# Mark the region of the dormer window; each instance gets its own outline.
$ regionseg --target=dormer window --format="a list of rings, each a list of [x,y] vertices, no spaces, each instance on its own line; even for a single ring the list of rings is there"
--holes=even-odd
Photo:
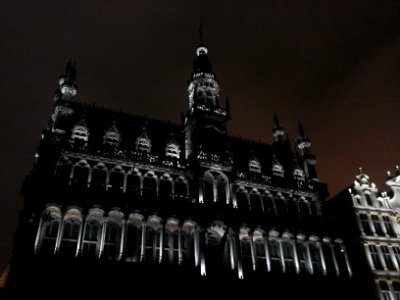
[[[255,159],[253,159],[249,161],[249,170],[250,172],[259,173],[260,175],[261,171],[261,165],[259,161]]]
[[[87,128],[86,127],[81,125],[78,125],[73,128],[71,138],[75,140],[81,140],[87,142],[88,140],[89,133]]]
[[[300,181],[304,181],[305,179],[304,171],[300,169],[299,170],[298,168],[294,170],[294,176],[295,180]]]
[[[139,137],[136,141],[136,149],[137,151],[146,152],[150,152],[151,148],[151,143],[150,139],[149,139],[145,137]]]
[[[272,168],[272,173],[274,176],[281,177],[283,178],[284,176],[284,170],[282,166],[279,162],[274,162]]]
[[[104,144],[106,144],[114,146],[119,146],[120,140],[120,134],[114,124],[105,134],[104,137]]]
[[[176,158],[179,159],[180,151],[180,149],[178,145],[174,143],[168,143],[166,147],[166,157],[172,158]]]

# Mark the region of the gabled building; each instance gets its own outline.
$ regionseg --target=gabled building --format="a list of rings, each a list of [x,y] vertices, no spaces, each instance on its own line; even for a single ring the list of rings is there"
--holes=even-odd
[[[268,144],[245,140],[227,135],[227,124],[230,119],[229,101],[220,99],[220,84],[208,58],[208,50],[200,40],[188,86],[188,106],[180,125],[92,106],[77,101],[76,65],[69,62],[54,96],[54,109],[35,156],[37,160],[31,173],[23,184],[24,207],[21,213],[6,292],[13,297],[29,290],[31,296],[48,292],[75,295],[80,288],[85,294],[98,295],[108,292],[116,294],[142,287],[151,281],[151,295],[163,295],[173,292],[165,289],[185,283],[199,294],[209,294],[207,287],[223,287],[227,294],[234,295],[238,289],[259,286],[270,294],[281,298],[297,296],[311,299],[325,297],[344,297],[354,292],[354,276],[340,227],[323,216],[323,205],[328,194],[326,185],[317,178],[315,155],[311,151],[311,143],[301,124],[293,148],[275,113],[272,132],[275,142]]]
[[[354,272],[360,273],[365,283],[365,287],[369,289],[371,294],[375,295],[376,299],[393,300],[400,300],[400,229],[399,224],[400,210],[400,173],[398,167],[393,177],[389,171],[387,185],[391,188],[391,192],[379,192],[375,184],[371,182],[369,177],[361,169],[353,185],[328,201],[326,208],[328,214],[341,218],[348,228],[349,236],[347,243],[350,249],[349,254],[352,259]]]

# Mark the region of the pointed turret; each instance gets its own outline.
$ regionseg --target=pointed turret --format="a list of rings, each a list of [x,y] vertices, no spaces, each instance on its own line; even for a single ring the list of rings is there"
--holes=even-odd
[[[311,142],[309,138],[305,135],[304,128],[301,122],[299,121],[298,123],[299,135],[297,139],[297,145],[303,154],[303,155],[308,152],[311,146]]]
[[[298,123],[299,135],[296,141],[297,143],[297,147],[300,155],[299,156],[303,163],[303,165],[306,175],[307,179],[314,181],[318,181],[315,164],[316,166],[316,160],[315,155],[311,154],[310,149],[311,145],[311,141],[310,140],[305,134],[304,128],[301,122],[299,121]]]
[[[211,107],[218,107],[219,105],[218,101],[219,95],[219,84],[215,74],[212,70],[211,64],[208,58],[208,49],[203,45],[203,40],[202,28],[200,24],[199,34],[200,38],[199,45],[196,50],[196,57],[193,64],[193,70],[189,84],[188,90],[189,94],[189,109],[193,106],[194,103]]]
[[[282,140],[283,139],[285,134],[285,130],[281,126],[279,122],[279,120],[277,115],[274,111],[273,118],[274,122],[273,135],[276,141]]]

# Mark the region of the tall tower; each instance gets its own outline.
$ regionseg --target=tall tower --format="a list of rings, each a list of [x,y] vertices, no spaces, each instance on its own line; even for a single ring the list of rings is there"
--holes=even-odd
[[[186,147],[186,159],[192,155],[196,156],[205,151],[211,154],[221,156],[226,150],[226,138],[227,132],[226,123],[230,118],[228,99],[223,108],[220,104],[220,91],[219,82],[208,58],[208,49],[204,46],[203,41],[202,29],[200,25],[199,34],[200,38],[199,45],[196,50],[196,57],[193,64],[193,69],[188,87],[188,103],[189,107],[185,117]]]

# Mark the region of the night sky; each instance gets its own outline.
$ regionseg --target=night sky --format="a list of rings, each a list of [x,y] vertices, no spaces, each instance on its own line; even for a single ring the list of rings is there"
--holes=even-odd
[[[282,1],[148,1],[0,1],[0,142],[0,269],[4,266],[10,256],[12,236],[17,224],[17,214],[22,205],[22,197],[18,194],[24,177],[30,172],[42,130],[46,127],[53,107],[52,94],[68,59],[77,61],[79,90],[75,101],[85,102],[178,123],[181,111],[187,109],[187,85],[198,41],[198,23],[203,22],[204,43],[209,50],[209,57],[221,85],[221,98],[230,97],[232,120],[228,125],[229,134],[272,143],[272,113],[276,111],[283,126],[287,129],[292,140],[297,136],[297,120],[301,120],[312,143],[312,150],[317,156],[317,169],[321,181],[327,182],[332,196],[352,183],[360,165],[382,191],[387,170],[393,170],[400,161],[399,113],[400,109],[400,1]]]

